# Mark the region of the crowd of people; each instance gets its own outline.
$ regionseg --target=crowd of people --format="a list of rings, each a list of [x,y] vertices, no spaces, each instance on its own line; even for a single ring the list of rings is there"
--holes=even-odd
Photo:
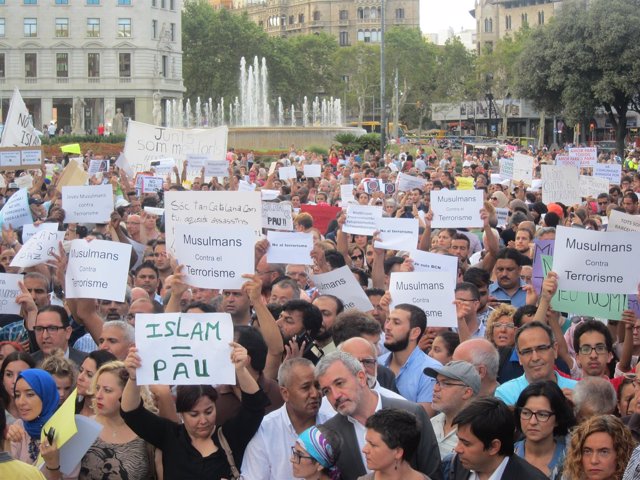
[[[500,479],[613,480],[640,478],[640,379],[635,372],[640,354],[640,318],[630,303],[619,321],[556,311],[550,306],[558,288],[558,274],[549,271],[538,290],[532,282],[536,240],[553,240],[558,226],[604,231],[611,211],[639,216],[640,174],[624,167],[620,184],[574,205],[542,202],[541,188],[496,178],[498,159],[514,151],[477,152],[458,159],[451,150],[404,152],[398,155],[334,150],[327,156],[292,148],[271,167],[250,154],[228,151],[229,177],[205,178],[203,171],[174,168],[165,180],[164,191],[194,191],[277,190],[276,202],[290,205],[295,230],[313,234],[312,265],[267,263],[268,240],[255,239],[255,271],[247,272],[241,289],[206,289],[188,285],[184,268],[167,248],[164,218],[153,209],[163,208],[163,191],[143,193],[112,157],[107,171],[90,178],[89,185],[111,184],[115,206],[108,224],[67,224],[58,184],[69,158],[53,159],[54,168],[35,173],[28,195],[33,224],[54,223],[65,236],[52,261],[23,269],[10,264],[23,245],[23,229],[3,224],[0,251],[0,272],[20,274],[19,315],[0,314],[0,432],[4,432],[4,448],[0,450],[0,479],[224,479],[267,480],[306,479],[496,480]],[[231,385],[139,385],[135,376],[144,361],[135,344],[136,314],[178,313],[228,313],[235,336],[228,347],[237,382]],[[108,240],[133,246],[124,301],[65,297],[65,275],[70,240]],[[394,303],[388,287],[392,273],[414,271],[412,252],[418,250],[456,258],[455,312],[448,328],[429,325],[423,309],[411,303]],[[416,218],[420,236],[400,251],[375,248],[376,235],[353,235],[342,231],[348,216],[344,207],[327,223],[305,211],[305,205],[346,207],[345,184],[358,205],[380,205],[384,217]],[[76,389],[75,413],[100,423],[100,434],[73,470],[62,471],[58,438],[43,426]],[[429,195],[437,190],[470,188],[484,192],[481,229],[433,229]],[[348,266],[373,307],[369,312],[345,307],[343,297],[318,290],[313,276]],[[535,151],[534,178],[563,151]],[[23,172],[4,172],[4,203],[19,190],[15,180]],[[402,174],[412,176],[421,186],[401,191],[396,178]],[[278,168],[295,166],[298,178],[280,180]],[[305,178],[303,166],[320,164],[320,177]],[[80,161],[86,170],[93,155],[90,151]],[[508,209],[506,220],[497,219],[500,209]]]

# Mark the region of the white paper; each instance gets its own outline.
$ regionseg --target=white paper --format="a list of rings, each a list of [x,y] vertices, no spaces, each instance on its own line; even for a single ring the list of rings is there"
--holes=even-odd
[[[11,314],[16,315],[20,314],[21,307],[20,303],[16,303],[16,298],[21,292],[18,283],[24,279],[23,275],[17,274],[0,273],[0,314]]]
[[[427,275],[417,272],[392,272],[390,279],[389,290],[392,300],[391,305],[392,309],[401,304],[410,304],[421,308],[427,316],[427,327],[457,327],[457,316],[454,302],[455,278],[447,272],[432,272]]]
[[[289,231],[293,231],[293,223],[292,208],[290,204],[286,203],[262,202],[262,226],[267,229],[272,230]],[[284,262],[288,264],[293,262]]]
[[[573,161],[580,160],[580,166],[583,167],[595,166],[597,163],[597,147],[582,147],[580,148],[569,148],[569,157],[575,160]]]
[[[415,188],[422,190],[424,190],[424,187],[427,182],[425,178],[420,177],[416,177],[409,175],[400,172],[397,177],[396,182],[397,186],[397,190],[401,192],[404,191],[409,191]]]
[[[59,249],[59,242],[64,241],[65,232],[59,232],[56,230],[43,229],[30,236],[29,240],[26,241],[23,246],[17,253],[9,266],[16,267],[26,268],[45,263],[55,260],[54,254],[58,255]],[[54,225],[57,229],[57,224],[43,224],[46,225]]]
[[[15,178],[14,181],[20,189],[24,188],[27,189],[31,189],[33,185],[33,178],[31,175],[27,174]]]
[[[107,172],[109,168],[109,160],[90,160],[88,171],[87,173],[91,176],[97,175],[99,173],[103,172]]]
[[[418,250],[411,251],[410,257],[413,261],[414,269],[415,272],[447,272],[453,275],[455,280],[457,276],[458,262],[458,256],[439,254]]]
[[[144,211],[150,214],[158,216],[162,216],[164,213],[164,209],[162,208],[153,207],[145,206],[144,209]]]
[[[112,241],[94,240],[90,242],[83,240],[72,240],[65,280],[66,286],[66,298],[86,298],[112,300],[119,302],[124,302],[132,245]]]
[[[366,312],[370,311],[374,308],[369,299],[351,271],[348,266],[344,266],[327,273],[311,275],[311,279],[318,290],[322,294],[330,294],[339,298],[343,301],[345,310],[354,308]]]
[[[321,177],[321,171],[322,165],[318,164],[312,164],[308,165],[304,165],[303,170],[304,176],[308,178],[317,178]]]
[[[163,158],[165,159],[160,159],[149,162],[152,169],[153,168],[155,175],[160,176],[165,176],[171,174],[173,171],[173,169],[176,165],[175,159],[171,158]]]
[[[360,235],[373,235],[373,234],[377,228],[378,221],[382,216],[382,207],[377,206],[349,205],[347,209],[347,217],[342,232]]]
[[[595,177],[590,176],[580,175],[579,181],[580,187],[580,192],[583,197],[592,196],[595,200],[599,194],[604,193],[608,193],[609,189],[609,181],[606,179]]]
[[[640,268],[628,268],[632,266],[637,266],[640,255],[640,232],[604,232],[558,226],[556,231],[556,235],[553,259],[553,271],[558,274],[558,287],[562,290],[585,292],[619,294],[630,294],[637,293],[640,276]]]
[[[260,191],[262,200],[264,201],[267,200],[273,200],[277,198],[280,194],[280,190],[261,189]]]
[[[297,178],[296,170],[295,166],[289,166],[287,167],[280,167],[278,170],[279,178],[280,180],[295,179]]]
[[[25,245],[28,240],[37,232],[42,230],[51,231],[57,231],[59,225],[56,223],[45,222],[38,225],[32,224],[27,224],[23,225],[22,238],[22,244]]]
[[[353,192],[355,187],[351,184],[347,184],[345,185],[340,185],[341,198],[343,203],[343,205],[345,205],[349,203],[355,203],[355,200]]]
[[[245,192],[252,192],[256,190],[257,185],[255,184],[250,183],[244,180],[240,180],[238,186],[238,191]]]
[[[111,185],[86,186],[66,186],[62,187],[62,204],[65,211],[65,222],[70,223],[109,223],[111,214],[114,210],[113,189]]]
[[[224,178],[229,176],[229,163],[225,160],[208,160],[205,164],[205,177],[222,177]]]
[[[506,208],[495,208],[496,212],[497,220],[497,225],[500,226],[506,226],[508,222],[510,209]]]
[[[414,218],[379,217],[377,225],[377,229],[379,232],[380,241],[375,242],[374,247],[377,248],[392,250],[414,250],[417,246],[419,231],[419,220]]]
[[[60,449],[60,469],[63,474],[67,475],[71,475],[89,449],[98,437],[103,428],[102,425],[91,418],[79,414],[75,416],[77,431]]]
[[[269,247],[266,254],[268,264],[275,264],[280,263],[289,264],[312,265],[311,251],[313,248],[313,235],[309,233],[297,232],[287,232],[267,231],[267,238],[269,242]]]
[[[191,286],[210,289],[240,289],[246,280],[242,278],[242,274],[253,274],[255,270],[254,257],[255,234],[251,227],[245,226],[216,226],[210,225],[200,226],[177,225],[174,245],[176,257],[179,263],[185,265],[186,282]]]
[[[231,348],[229,343],[233,341],[233,323],[230,315],[226,313],[167,313],[163,314],[136,314],[135,342],[141,361],[141,367],[136,370],[137,383],[141,385],[163,384],[168,385],[214,385],[219,384],[236,385],[235,370],[230,358]]]
[[[483,200],[483,192],[480,190],[473,190],[455,191],[441,190],[431,192],[431,209],[433,213],[432,228],[479,228],[483,226],[483,221],[480,214],[480,210],[484,207]]]
[[[508,179],[510,180],[513,179],[514,169],[514,158],[501,158],[499,161],[499,173],[503,180]]]
[[[636,232],[640,232],[640,216],[636,215],[632,215],[614,210],[611,210],[607,230],[608,232],[615,231]],[[607,218],[606,216],[601,218]]]
[[[125,157],[124,154],[121,153],[118,157],[115,163],[115,165],[119,168],[124,171],[129,178],[133,178],[136,172],[131,166]]]
[[[610,183],[608,184],[619,185],[621,182],[621,178],[622,166],[618,164],[601,164],[599,163],[594,166],[593,171],[593,176],[606,179]]]
[[[33,219],[28,204],[28,191],[25,189],[21,189],[17,192],[16,192],[8,199],[0,212],[0,219],[3,225],[10,225],[12,228],[16,229],[23,225],[33,223]]]
[[[205,166],[206,162],[213,159],[209,154],[205,154],[188,153],[186,156],[188,168],[200,169]]]
[[[153,193],[164,190],[164,179],[161,177],[144,176],[142,182],[142,189],[143,193]]]
[[[526,185],[531,185],[533,177],[534,158],[530,156],[516,152],[514,154],[513,171],[513,175],[512,179],[515,181],[523,181]]]
[[[579,179],[579,170],[571,166],[541,165],[542,187],[542,199],[545,204],[559,202],[565,205],[572,205],[581,202]]]

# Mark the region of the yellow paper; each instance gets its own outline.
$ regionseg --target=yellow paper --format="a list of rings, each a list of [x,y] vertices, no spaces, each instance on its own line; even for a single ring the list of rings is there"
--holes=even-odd
[[[458,182],[457,190],[473,190],[474,188],[474,181],[473,177],[459,177],[457,178]]]
[[[55,442],[58,450],[77,433],[77,428],[75,418],[75,408],[77,396],[77,389],[75,389],[48,421],[44,425],[41,434],[41,443],[46,438],[46,434],[52,426],[55,430]],[[36,465],[41,465],[44,461],[40,455],[37,460]]]
[[[80,186],[85,185],[89,177],[87,173],[76,163],[78,162],[71,161],[64,169],[59,180],[58,181],[56,187],[59,192],[61,192],[63,186]]]
[[[77,143],[73,144],[65,145],[61,147],[61,151],[64,153],[70,153],[81,154],[81,149],[80,144]]]

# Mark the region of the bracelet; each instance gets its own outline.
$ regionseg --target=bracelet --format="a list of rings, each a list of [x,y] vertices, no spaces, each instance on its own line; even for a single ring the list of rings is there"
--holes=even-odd
[[[51,468],[47,465],[45,464],[46,469],[50,471],[59,471],[60,469],[60,465],[59,465],[55,468]]]

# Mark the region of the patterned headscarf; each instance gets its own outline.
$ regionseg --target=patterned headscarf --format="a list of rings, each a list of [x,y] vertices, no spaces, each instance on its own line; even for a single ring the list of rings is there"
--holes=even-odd
[[[28,369],[21,372],[18,376],[16,382],[21,379],[26,381],[40,399],[42,403],[42,410],[36,419],[29,421],[23,421],[25,429],[32,439],[39,440],[41,436],[41,432],[44,425],[51,417],[55,412],[58,407],[59,401],[59,395],[56,384],[52,376],[46,371],[39,369]]]
[[[336,465],[337,458],[335,456],[333,448],[329,443],[320,430],[316,426],[312,426],[301,433],[296,442],[301,445],[307,452],[312,457],[330,473],[332,479],[336,479],[340,478],[340,472]]]

